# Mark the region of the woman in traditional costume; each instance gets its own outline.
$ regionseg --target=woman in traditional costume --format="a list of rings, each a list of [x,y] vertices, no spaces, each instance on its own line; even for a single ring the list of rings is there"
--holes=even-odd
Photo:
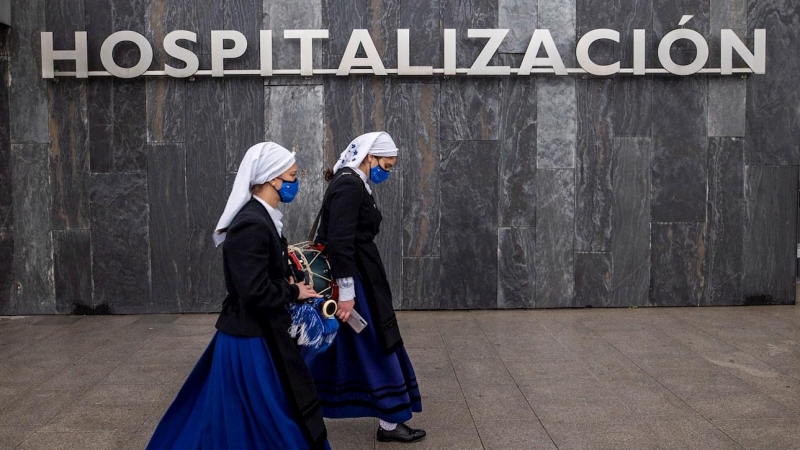
[[[394,310],[389,282],[374,238],[378,233],[382,218],[368,181],[377,184],[386,180],[397,159],[398,148],[386,132],[373,132],[357,137],[341,155],[333,170],[326,175],[330,182],[325,194],[316,242],[323,245],[339,289],[337,317],[346,323],[354,310],[369,324],[358,334],[349,326],[340,326],[336,339],[331,347],[311,362],[310,366],[325,418],[377,417],[381,420],[376,436],[379,441],[414,442],[426,437],[425,431],[411,428],[404,423],[412,418],[412,413],[422,411],[421,398],[413,368],[403,344]]]
[[[231,194],[213,236],[216,246],[223,245],[223,267],[228,294],[216,324],[217,332],[153,434],[148,449],[276,449],[285,450],[308,449],[329,449],[325,428],[314,384],[297,344],[288,333],[292,324],[287,307],[298,300],[318,297],[312,288],[302,282],[294,282],[288,265],[286,240],[282,237],[282,213],[277,209],[279,202],[290,202],[298,191],[297,169],[294,154],[277,144],[268,142],[255,145],[248,150],[238,170]]]

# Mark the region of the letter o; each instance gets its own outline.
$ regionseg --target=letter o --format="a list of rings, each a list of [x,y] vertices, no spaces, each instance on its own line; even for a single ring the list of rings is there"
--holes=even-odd
[[[145,73],[149,68],[153,59],[153,51],[151,46],[147,39],[141,34],[131,31],[119,31],[111,35],[103,42],[100,53],[102,63],[106,70],[113,75],[120,78],[135,78]],[[117,65],[113,58],[113,51],[116,45],[125,41],[132,42],[137,45],[140,51],[140,60],[136,65],[130,68],[124,68]]]
[[[677,29],[667,34],[661,41],[658,48],[658,55],[662,66],[671,73],[677,75],[685,76],[694,74],[704,67],[708,59],[709,53],[708,45],[705,39],[697,32],[693,30],[683,29]],[[682,39],[686,39],[692,41],[696,47],[697,53],[695,60],[691,64],[685,65],[680,65],[675,63],[672,59],[670,53],[673,44],[677,41]]]

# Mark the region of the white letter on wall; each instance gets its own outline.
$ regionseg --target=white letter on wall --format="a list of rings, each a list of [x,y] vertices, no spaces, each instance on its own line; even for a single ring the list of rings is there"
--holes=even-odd
[[[599,65],[593,62],[589,55],[589,50],[592,43],[604,39],[613,41],[619,43],[620,39],[620,35],[617,31],[609,29],[596,29],[587,33],[579,40],[576,51],[577,60],[581,67],[591,74],[599,76],[606,76],[615,74],[620,71],[620,62],[608,65]]]
[[[178,78],[186,78],[192,76],[199,68],[199,60],[196,54],[186,48],[180,47],[177,43],[178,40],[187,40],[191,42],[196,42],[197,37],[196,33],[184,30],[178,30],[168,33],[164,40],[164,49],[167,54],[185,63],[186,67],[182,69],[177,69],[165,63],[165,71],[167,75]]]
[[[756,74],[764,74],[766,67],[766,29],[754,29],[754,51],[752,54],[746,46],[731,29],[723,29],[721,32],[721,67],[723,76],[732,74],[733,58],[732,54],[734,49],[739,54],[751,70]]]
[[[260,74],[262,77],[273,76],[272,43],[272,30],[260,30]]]
[[[467,75],[510,75],[510,66],[487,66],[491,59],[499,48],[503,40],[509,31],[509,29],[468,29],[468,38],[487,38],[489,39],[469,70]]]
[[[211,30],[212,76],[213,77],[220,77],[224,76],[224,59],[231,59],[241,57],[245,52],[247,47],[247,39],[243,34],[237,31],[229,30]],[[224,49],[224,41],[227,40],[233,41],[234,45],[231,49]]]
[[[87,34],[85,31],[75,32],[75,50],[53,50],[53,32],[42,32],[40,35],[41,44],[42,74],[42,78],[54,78],[54,60],[74,60],[76,64],[76,78],[88,78]]]
[[[456,75],[456,29],[444,29],[444,75]]]
[[[554,41],[548,29],[536,29],[533,34],[517,75],[530,75],[531,70],[534,66],[539,67],[552,67],[557,75],[567,75],[567,72]],[[543,44],[548,57],[541,58],[537,57],[539,49]]]
[[[337,76],[344,76],[348,75],[353,66],[361,67],[370,66],[375,75],[388,75],[367,29],[355,29],[352,33],[337,71]],[[356,56],[359,46],[363,46],[364,50],[366,54],[366,58],[357,58]]]
[[[284,39],[300,39],[301,47],[301,52],[300,56],[301,62],[301,75],[306,76],[313,76],[313,58],[312,45],[313,39],[327,39],[329,36],[329,32],[327,29],[323,30],[308,29],[310,30],[284,30]]]
[[[135,78],[145,73],[151,65],[153,58],[153,51],[151,45],[143,35],[132,31],[121,31],[114,33],[105,40],[101,47],[101,60],[103,65],[108,72],[117,77],[124,78]],[[130,68],[123,68],[117,65],[113,58],[113,50],[117,44],[124,41],[130,41],[137,45],[140,51],[140,60],[136,65]]]
[[[398,29],[398,75],[413,75],[418,76],[433,75],[433,68],[430,66],[410,66],[410,46],[409,29]]]
[[[702,35],[694,30],[686,29],[676,29],[665,35],[659,44],[658,51],[658,55],[662,66],[672,74],[684,76],[694,74],[704,67],[708,59],[709,54],[708,45]],[[696,47],[697,51],[695,59],[692,63],[685,65],[676,64],[672,59],[670,52],[672,46],[677,40],[686,39],[692,41]]]

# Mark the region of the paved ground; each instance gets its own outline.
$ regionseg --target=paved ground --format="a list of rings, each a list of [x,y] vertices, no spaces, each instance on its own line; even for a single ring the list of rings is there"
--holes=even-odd
[[[428,430],[430,438],[407,448],[485,449],[800,449],[800,306],[772,307],[480,312],[406,312],[399,314],[405,341],[421,382],[425,410],[411,422]],[[214,315],[120,316],[0,318],[0,449],[141,449],[213,333]],[[334,449],[405,448],[374,443],[375,423],[370,419],[328,422]]]

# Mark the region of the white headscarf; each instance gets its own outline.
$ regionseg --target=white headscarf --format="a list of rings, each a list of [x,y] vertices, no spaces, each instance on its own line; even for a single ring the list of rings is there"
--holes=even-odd
[[[295,153],[273,142],[264,142],[252,146],[245,155],[240,165],[229,197],[224,211],[215,229],[213,236],[216,247],[225,241],[226,232],[225,231],[241,209],[252,198],[251,186],[265,183],[274,179],[289,169],[295,162]]]
[[[399,150],[389,134],[385,132],[371,132],[360,136],[354,139],[342,153],[333,170],[334,174],[344,167],[349,167],[353,169],[358,169],[366,156],[370,154],[377,157],[396,157]]]

